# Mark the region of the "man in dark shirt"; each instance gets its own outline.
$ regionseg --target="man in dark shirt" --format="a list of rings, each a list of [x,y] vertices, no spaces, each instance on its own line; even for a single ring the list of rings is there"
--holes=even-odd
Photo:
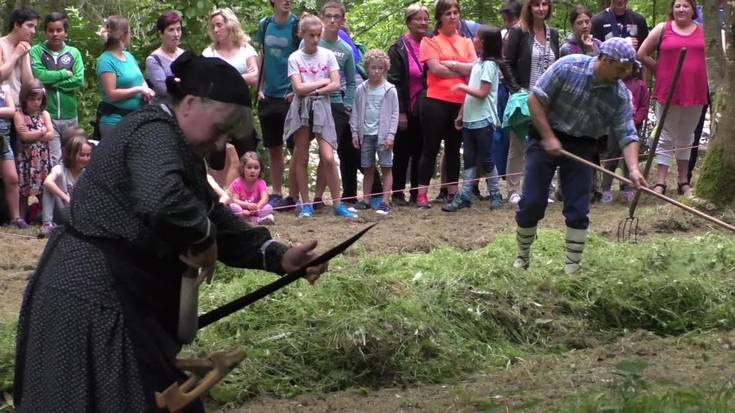
[[[593,37],[603,42],[608,39],[614,37],[630,38],[632,46],[637,50],[639,46],[647,38],[649,31],[645,18],[641,15],[627,8],[628,0],[610,0],[610,6],[593,17],[591,22],[592,26],[591,32]]]

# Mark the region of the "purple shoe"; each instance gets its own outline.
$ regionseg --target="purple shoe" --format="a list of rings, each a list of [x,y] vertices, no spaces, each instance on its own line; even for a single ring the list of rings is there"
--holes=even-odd
[[[29,224],[22,218],[17,218],[17,219],[13,221],[13,222],[17,227],[21,229],[25,229],[29,227]]]

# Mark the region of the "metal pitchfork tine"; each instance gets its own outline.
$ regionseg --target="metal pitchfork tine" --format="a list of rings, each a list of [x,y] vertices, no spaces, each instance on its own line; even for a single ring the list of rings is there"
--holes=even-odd
[[[735,233],[735,226],[732,225],[706,214],[696,209],[683,204],[662,194],[660,194],[646,187],[641,187],[640,191],[645,192],[667,202],[699,217],[707,220],[731,231]],[[569,158],[586,165],[598,171],[611,176],[616,179],[631,185],[634,185],[632,181],[620,175],[618,175],[596,164],[567,151],[561,148],[561,154]]]
[[[684,59],[687,53],[687,48],[681,48],[679,52],[677,64],[675,70],[668,92],[666,100],[661,117],[656,127],[652,144],[649,150],[649,154],[644,168],[643,175],[646,180],[648,178],[650,171],[656,152],[663,126],[667,116],[675,89],[679,78]],[[618,242],[627,242],[638,243],[638,227],[639,221],[635,214],[636,209],[641,195],[641,191],[637,190],[634,198],[629,208],[629,216],[618,223],[617,238]]]

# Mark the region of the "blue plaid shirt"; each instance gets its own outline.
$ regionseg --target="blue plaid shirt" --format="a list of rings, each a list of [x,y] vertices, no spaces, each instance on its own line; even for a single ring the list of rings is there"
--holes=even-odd
[[[621,148],[638,140],[637,132],[633,121],[633,113],[628,90],[622,81],[618,81],[614,84],[594,84],[593,71],[597,58],[579,54],[565,56],[558,60],[541,76],[532,90],[533,95],[546,107],[550,126],[555,130],[577,137],[587,137],[598,138],[608,135],[617,139]]]

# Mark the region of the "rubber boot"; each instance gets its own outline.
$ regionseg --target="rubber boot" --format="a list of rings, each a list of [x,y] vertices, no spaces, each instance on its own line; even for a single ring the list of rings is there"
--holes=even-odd
[[[581,268],[580,264],[587,237],[587,229],[576,229],[567,227],[566,234],[566,254],[564,270],[566,274],[571,274],[577,271]]]
[[[513,268],[519,268],[526,269],[529,267],[530,259],[530,248],[536,237],[537,230],[537,226],[527,228],[517,227],[516,236],[517,246],[518,250],[517,257],[513,264]]]

